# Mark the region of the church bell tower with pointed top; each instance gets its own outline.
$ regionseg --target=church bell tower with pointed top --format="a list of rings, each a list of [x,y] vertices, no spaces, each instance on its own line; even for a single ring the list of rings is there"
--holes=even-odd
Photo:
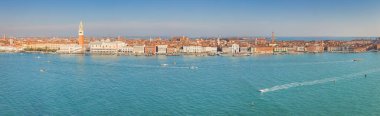
[[[84,35],[83,22],[81,21],[79,25],[78,38],[78,43],[83,49],[84,47]]]

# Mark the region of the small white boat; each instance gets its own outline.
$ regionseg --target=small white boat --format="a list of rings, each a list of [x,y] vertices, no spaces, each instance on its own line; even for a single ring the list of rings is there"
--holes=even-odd
[[[258,91],[262,93],[266,91],[262,89]]]
[[[188,67],[191,69],[197,69],[199,67],[193,66]]]
[[[40,72],[45,72],[47,70],[43,69],[40,69]]]
[[[162,67],[167,67],[169,65],[167,64],[161,64]]]

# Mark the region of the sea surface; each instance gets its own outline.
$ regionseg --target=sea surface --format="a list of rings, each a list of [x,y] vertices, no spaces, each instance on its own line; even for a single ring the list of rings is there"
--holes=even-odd
[[[0,115],[263,115],[274,116],[299,115],[303,116],[324,115],[380,115],[380,53],[372,52],[370,53],[360,53],[344,54],[337,53],[286,55],[272,55],[237,57],[225,56],[208,56],[204,57],[186,56],[155,56],[151,57],[139,56],[115,56],[36,54],[14,53],[0,53]],[[353,59],[359,59],[356,63]]]

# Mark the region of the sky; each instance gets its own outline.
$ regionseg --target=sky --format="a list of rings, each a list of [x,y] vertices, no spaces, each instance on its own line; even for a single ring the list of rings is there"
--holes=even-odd
[[[269,36],[273,30],[278,36],[306,37],[311,36],[316,37],[321,36],[348,37],[367,37],[380,36],[380,0],[0,0],[0,34],[5,34],[15,36],[77,36],[79,22],[84,21],[85,33],[86,36],[186,36],[194,37],[225,36]]]

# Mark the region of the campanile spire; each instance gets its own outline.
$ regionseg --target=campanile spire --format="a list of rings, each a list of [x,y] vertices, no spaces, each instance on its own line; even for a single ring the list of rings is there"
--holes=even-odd
[[[81,21],[79,25],[78,38],[78,43],[83,49],[84,45],[84,31],[83,22]]]
[[[81,21],[79,25],[79,28],[78,35],[84,35],[83,31],[84,32],[83,26],[83,22]]]

